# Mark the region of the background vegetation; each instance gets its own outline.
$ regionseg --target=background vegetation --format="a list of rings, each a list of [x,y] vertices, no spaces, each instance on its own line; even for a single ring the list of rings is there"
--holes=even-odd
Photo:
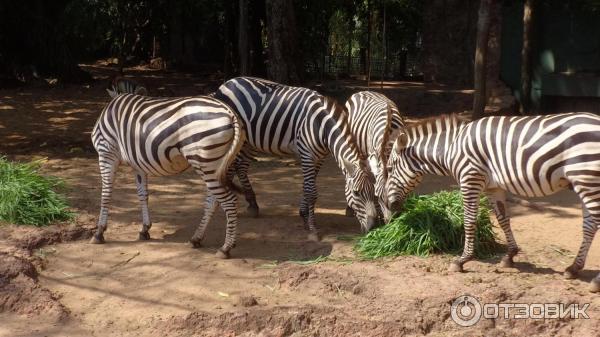
[[[241,74],[278,77],[281,66],[295,63],[296,67],[284,80],[298,81],[312,77],[322,77],[334,72],[341,76],[351,73],[368,73],[370,68],[378,77],[383,70],[388,77],[406,76],[407,60],[415,59],[420,47],[420,34],[423,2],[416,0],[242,0],[228,1],[206,0],[52,0],[0,1],[0,77],[27,81],[35,78],[52,76],[71,81],[83,81],[89,79],[76,64],[109,57],[121,67],[149,62],[161,68],[223,72],[225,77]],[[371,59],[376,60],[376,67],[369,67]]]

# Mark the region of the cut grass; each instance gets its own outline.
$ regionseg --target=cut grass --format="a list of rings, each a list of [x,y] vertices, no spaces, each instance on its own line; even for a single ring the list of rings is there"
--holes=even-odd
[[[29,163],[21,163],[11,162],[0,156],[0,222],[12,223],[22,225],[44,226],[53,223],[73,219],[73,213],[69,211],[65,198],[56,191],[64,185],[56,178],[42,176],[38,172],[41,161],[36,161]]]
[[[386,256],[411,255],[426,256],[433,253],[456,253],[463,250],[464,242],[463,213],[462,197],[459,191],[443,191],[432,195],[410,196],[406,200],[402,214],[395,218],[388,224],[372,231],[358,240],[355,248],[360,255],[365,258],[377,258]],[[477,221],[477,227],[475,245],[475,252],[477,257],[489,257],[498,251],[499,245],[496,241],[490,218],[490,209],[486,198],[481,198]]]

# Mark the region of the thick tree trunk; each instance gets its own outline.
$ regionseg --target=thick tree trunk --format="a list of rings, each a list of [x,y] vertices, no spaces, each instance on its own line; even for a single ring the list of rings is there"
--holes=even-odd
[[[173,64],[178,65],[181,61],[183,57],[183,43],[182,10],[181,5],[175,4],[171,7],[169,31],[169,56],[170,60]]]
[[[381,1],[381,5],[383,8],[383,20],[382,35],[383,57],[383,63],[381,73],[380,84],[381,82],[381,88],[383,88],[383,83],[386,72],[387,62],[387,50],[386,29],[386,11],[385,2]]]
[[[268,35],[269,59],[268,73],[270,78],[276,82],[288,84],[299,83],[300,81],[301,62],[297,47],[296,25],[293,4],[293,0],[266,0],[266,12]]]
[[[472,115],[473,120],[483,117],[487,98],[486,93],[486,59],[488,43],[490,18],[490,9],[493,4],[494,0],[481,0],[478,17],[477,30],[474,75],[474,88],[473,117]]]
[[[520,110],[521,114],[529,114],[531,107],[531,53],[533,22],[532,12],[535,5],[535,0],[526,0],[524,5],[523,24],[523,42],[521,56],[521,105]]]
[[[244,76],[246,75],[250,75],[249,63],[248,30],[248,0],[239,0],[238,40],[238,46],[240,62],[240,75]]]
[[[371,0],[367,0],[367,13],[368,17],[367,22],[367,52],[366,59],[367,83],[367,87],[371,86],[370,85],[371,73],[371,62],[372,50],[371,45],[372,23],[372,9]]]
[[[265,21],[265,0],[251,0],[249,3],[249,30],[250,56],[249,54],[250,62],[250,75],[262,77],[266,75],[265,63],[263,53],[262,28]]]
[[[227,1],[224,6],[225,6],[224,15],[225,22],[224,23],[225,29],[224,36],[225,34],[224,49],[224,75],[225,79],[232,78],[236,73],[236,67],[237,61],[235,57],[235,49],[232,41],[235,41],[236,35],[235,29],[236,25],[236,21],[235,16],[236,9],[235,2],[231,1]]]

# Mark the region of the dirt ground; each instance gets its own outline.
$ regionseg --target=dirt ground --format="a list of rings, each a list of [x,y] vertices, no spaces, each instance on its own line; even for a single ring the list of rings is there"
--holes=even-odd
[[[89,245],[87,241],[99,208],[100,187],[96,157],[88,141],[90,130],[107,99],[100,81],[89,86],[0,90],[0,153],[17,160],[47,157],[42,172],[65,179],[69,201],[79,215],[74,224],[38,229],[0,225],[0,336],[392,336],[411,335],[456,336],[561,335],[597,336],[600,329],[600,295],[588,293],[588,283],[600,270],[600,244],[593,244],[586,267],[579,279],[565,280],[561,273],[573,260],[581,239],[581,209],[576,197],[567,191],[545,199],[511,202],[514,234],[523,251],[516,259],[516,268],[501,269],[497,258],[467,263],[465,273],[448,273],[446,269],[452,256],[402,257],[363,261],[354,255],[349,237],[360,234],[357,220],[344,216],[343,179],[334,162],[327,161],[319,176],[320,195],[317,207],[317,224],[325,236],[320,243],[308,242],[297,210],[301,189],[301,171],[293,159],[262,159],[250,168],[261,209],[261,218],[240,217],[239,240],[230,260],[220,260],[213,255],[224,239],[224,214],[218,210],[209,227],[204,247],[194,250],[188,241],[203,212],[204,185],[192,171],[179,176],[150,178],[150,208],[153,224],[150,242],[135,241],[141,225],[133,173],[123,166],[117,177],[105,245]],[[470,329],[455,324],[450,317],[450,305],[456,297],[470,293],[485,303],[590,303],[587,319],[483,319]],[[140,72],[136,75],[153,80],[177,94],[188,94],[194,83],[200,88],[209,88],[213,82],[179,74]],[[418,191],[425,193],[453,187],[447,178],[427,177]],[[105,78],[107,70],[94,68],[96,77]],[[245,202],[239,204],[243,216]]]

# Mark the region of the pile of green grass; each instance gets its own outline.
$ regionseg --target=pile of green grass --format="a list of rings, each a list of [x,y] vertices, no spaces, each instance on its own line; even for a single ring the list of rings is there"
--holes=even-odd
[[[459,191],[444,191],[430,195],[409,196],[404,205],[404,211],[388,224],[372,231],[358,240],[356,246],[358,253],[366,258],[376,258],[386,256],[409,255],[427,256],[432,253],[456,253],[462,251],[464,244],[463,211],[462,197]],[[481,198],[477,221],[478,225],[476,233],[475,249],[477,257],[486,257],[494,254],[499,248],[497,244],[490,219],[490,209],[486,198]]]
[[[37,161],[29,163],[19,163],[11,162],[0,156],[0,222],[28,225],[42,226],[61,221],[73,219],[73,213],[69,211],[65,198],[57,192],[63,185],[57,178],[45,177],[38,173],[41,162]]]

